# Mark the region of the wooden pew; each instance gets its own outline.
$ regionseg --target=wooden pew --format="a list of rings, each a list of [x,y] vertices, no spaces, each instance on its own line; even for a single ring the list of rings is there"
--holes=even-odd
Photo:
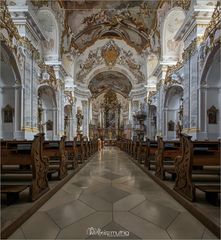
[[[151,165],[154,165],[154,169],[155,169],[156,161],[155,162],[155,157],[158,146],[158,145],[157,141],[148,139],[147,142],[147,148],[145,162],[145,166],[149,169],[147,170],[151,170]]]
[[[92,156],[93,154],[93,148],[92,143],[92,139],[90,139],[89,142],[89,155]]]
[[[19,198],[19,193],[29,187],[29,200],[33,201],[37,199],[49,190],[48,183],[47,175],[48,169],[48,163],[47,158],[43,158],[43,148],[44,134],[36,134],[33,141],[12,141],[7,143],[1,150],[1,193],[7,195],[7,200],[8,204],[9,204],[15,201]],[[29,169],[21,169],[21,166],[29,166]]]
[[[163,141],[162,137],[157,136],[157,149],[155,158],[156,160],[156,168],[155,175],[161,179],[164,180],[165,178],[165,172],[172,174],[172,178],[175,179],[175,172],[174,161],[177,156],[180,155],[180,141]]]
[[[137,159],[140,164],[143,164],[145,162],[147,151],[147,142],[143,141],[139,141],[138,143],[137,150]]]
[[[78,141],[76,139],[74,140],[75,142],[75,149],[76,159],[78,162],[78,164],[83,164],[85,160],[85,145],[83,141],[84,140]]]
[[[191,136],[186,135],[182,134],[181,137],[182,155],[177,157],[175,161],[175,170],[177,175],[175,183],[174,190],[176,191],[187,199],[191,201],[196,201],[196,188],[204,192],[208,201],[214,204],[218,204],[218,195],[220,192],[220,160],[221,156],[220,147],[220,142],[216,141],[211,142],[207,141],[191,141]],[[215,182],[208,182],[208,176],[215,177],[216,175]],[[200,174],[202,174],[202,177],[206,177],[205,180],[195,181]],[[211,169],[208,168],[209,165]]]
[[[49,173],[58,172],[58,177],[59,179],[63,179],[67,174],[67,166],[68,162],[67,153],[65,150],[65,136],[62,136],[60,141],[45,141],[43,145],[43,152],[44,156],[48,158],[49,166]]]
[[[133,148],[132,155],[135,160],[137,160],[138,154],[139,142],[137,141],[133,141]]]
[[[68,170],[70,165],[71,169],[76,169],[78,166],[78,162],[75,155],[76,155],[75,150],[75,142],[73,141],[65,141],[65,151],[67,152],[68,164]]]

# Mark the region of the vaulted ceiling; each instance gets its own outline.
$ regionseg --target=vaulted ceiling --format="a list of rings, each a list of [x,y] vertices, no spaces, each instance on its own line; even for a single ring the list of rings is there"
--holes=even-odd
[[[96,97],[104,92],[111,90],[120,94],[125,97],[127,97],[130,92],[132,88],[132,86],[130,82],[126,76],[121,73],[114,71],[109,71],[107,72],[102,72],[98,74],[90,81],[89,86],[88,86],[94,98],[95,97]]]
[[[82,52],[89,46],[93,44],[97,39],[106,38],[116,38],[125,40],[130,45],[140,52],[147,47],[150,46],[149,36],[156,30],[156,18],[157,10],[160,0],[136,1],[79,1],[61,0],[62,5],[66,10],[66,19],[65,23],[67,29],[71,30],[73,35],[71,43],[71,46]]]

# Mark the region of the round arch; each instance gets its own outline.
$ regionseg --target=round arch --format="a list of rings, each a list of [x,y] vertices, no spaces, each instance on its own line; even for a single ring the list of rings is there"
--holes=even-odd
[[[179,85],[174,85],[172,86],[166,90],[164,101],[164,134],[166,139],[174,139],[178,138],[178,135],[176,131],[178,124],[182,125],[182,121],[183,95],[183,87]]]
[[[206,60],[202,74],[200,80],[200,91],[199,110],[200,108],[198,119],[199,117],[199,123],[200,129],[199,138],[203,139],[216,140],[221,137],[221,77],[220,79],[221,73],[220,67],[221,59],[220,53],[221,49],[220,46],[217,45],[209,55]]]
[[[210,73],[212,69],[213,66],[214,70],[215,70],[219,71],[213,76],[220,76],[220,62],[221,48],[221,44],[217,44],[213,49],[211,53],[209,54],[205,60],[205,62],[202,68],[203,69],[202,72],[200,80],[200,85],[203,85],[208,84],[208,76]]]
[[[56,93],[54,89],[47,85],[40,85],[38,89],[38,122],[40,130],[44,132],[45,134],[46,139],[48,139],[52,140],[56,137],[57,133],[57,115],[58,113],[57,108]]]
[[[3,43],[1,46],[1,63],[0,84],[0,92],[1,90],[0,99],[0,118],[2,123],[0,126],[0,138],[7,139],[20,139],[23,137],[21,132],[22,122],[23,117],[22,116],[22,94],[21,81],[21,77],[17,63],[14,55],[8,47]]]
[[[162,25],[161,31],[163,35],[161,42],[162,46],[162,53],[161,53],[164,60],[176,61],[179,60],[180,53],[180,49],[182,46],[181,42],[175,41],[174,38],[176,34],[182,25],[184,21],[186,16],[185,12],[182,8],[178,7],[177,7],[170,9],[166,15],[164,21]]]
[[[127,97],[132,89],[132,85],[130,81],[126,75],[121,73],[122,72],[114,71],[104,71],[95,75],[90,81],[88,85],[88,89],[89,88],[91,92],[95,97],[106,91],[113,90],[111,91],[117,92],[125,97]]]
[[[136,83],[135,79],[132,73],[126,68],[117,64],[113,68],[112,66],[111,71],[118,72],[122,74],[127,77],[130,82],[132,86],[133,89]],[[102,65],[95,68],[87,75],[86,81],[85,81],[87,86],[88,86],[91,80],[98,74],[103,72],[107,72],[111,70],[106,66]]]
[[[44,31],[45,37],[46,37],[46,41],[43,41],[44,56],[46,60],[58,60],[59,56],[59,42],[60,37],[59,26],[57,20],[57,19],[54,13],[50,8],[46,7],[41,7],[37,13],[38,19]]]

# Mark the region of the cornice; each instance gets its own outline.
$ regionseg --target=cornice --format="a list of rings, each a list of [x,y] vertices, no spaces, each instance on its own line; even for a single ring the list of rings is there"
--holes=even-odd
[[[139,97],[143,97],[141,96],[145,97],[147,93],[147,89],[143,87],[142,88],[136,89],[132,89],[129,95],[130,98]]]
[[[74,92],[75,96],[76,96],[80,97],[85,98],[87,99],[92,97],[92,95],[89,89],[85,88],[81,88],[81,87],[77,85],[74,90]]]
[[[39,38],[39,40],[46,40],[46,38],[40,24],[39,23],[37,18],[32,10],[28,5],[24,6],[19,6],[15,5],[17,6],[8,6],[8,9],[11,15],[13,21],[15,25],[24,25],[27,23],[28,23],[28,27],[31,32]],[[23,12],[23,16],[22,14]]]

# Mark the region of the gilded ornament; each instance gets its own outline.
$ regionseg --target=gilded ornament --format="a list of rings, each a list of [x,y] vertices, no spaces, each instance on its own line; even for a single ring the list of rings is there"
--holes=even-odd
[[[35,6],[39,8],[43,7],[44,6],[48,6],[48,0],[31,0],[31,3]]]
[[[64,93],[68,103],[71,105],[73,105],[75,100],[75,96],[74,98],[73,93],[72,91],[64,91]]]
[[[212,18],[210,22],[205,31],[203,39],[206,40],[209,36],[212,40],[214,38],[215,34],[215,33],[219,28],[220,30],[221,24],[221,10],[220,1],[218,1],[215,9],[213,13]]]
[[[107,66],[110,67],[114,66],[115,65],[120,54],[120,50],[118,46],[116,45],[114,41],[111,40],[111,41],[106,44],[101,50],[101,54],[104,59]]]
[[[22,46],[26,48],[30,51],[31,51],[35,59],[35,60],[39,59],[40,55],[39,51],[34,47],[30,40],[26,37],[21,37],[16,26],[13,21],[11,17],[10,13],[6,4],[4,0],[4,6],[2,1],[1,5],[1,9],[2,11],[0,15],[0,25],[1,29],[5,29],[6,30],[8,34],[8,38],[4,38],[6,44],[17,56],[17,47]]]
[[[178,6],[184,9],[185,10],[189,10],[191,4],[191,0],[174,0],[173,2],[173,6]]]

